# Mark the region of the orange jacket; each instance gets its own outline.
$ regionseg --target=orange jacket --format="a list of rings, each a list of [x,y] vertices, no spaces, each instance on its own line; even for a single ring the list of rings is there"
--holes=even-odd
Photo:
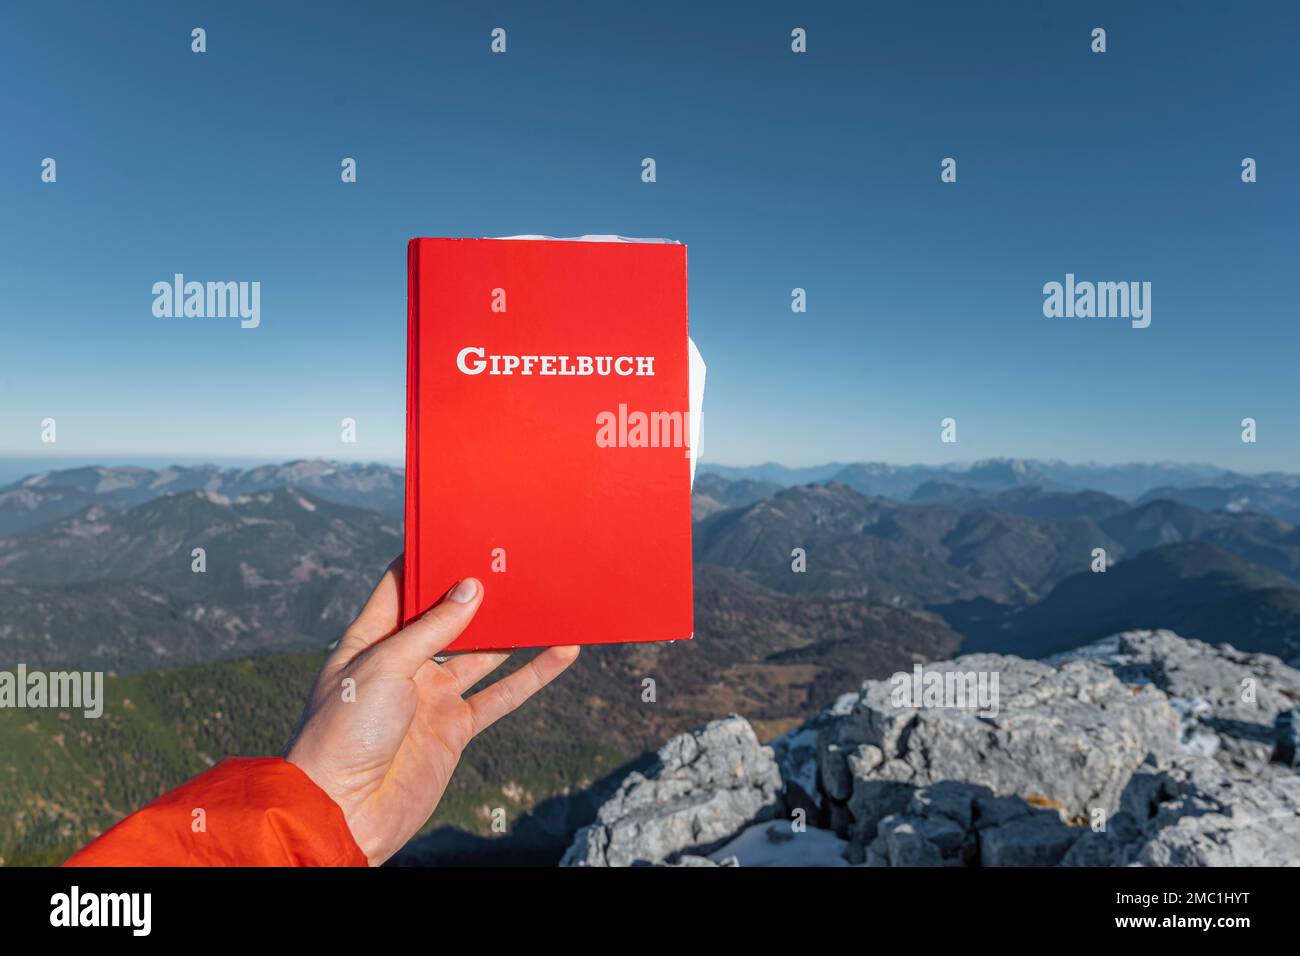
[[[64,866],[364,866],[369,863],[351,835],[340,807],[298,767],[280,758],[232,758],[163,795],[111,828],[69,859]]]

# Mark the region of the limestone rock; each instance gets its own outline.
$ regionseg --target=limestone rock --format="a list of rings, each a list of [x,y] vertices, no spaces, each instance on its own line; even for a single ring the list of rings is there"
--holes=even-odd
[[[1059,662],[1088,659],[1109,667],[1123,680],[1132,684],[1151,684],[1165,693],[1180,716],[1180,736],[1184,751],[1192,755],[1211,756],[1230,766],[1242,767],[1267,763],[1273,754],[1276,715],[1300,703],[1300,672],[1271,655],[1240,652],[1229,645],[1213,645],[1183,638],[1168,630],[1140,630],[1121,633],[1051,659]]]
[[[831,799],[844,799],[853,820],[851,836],[863,844],[873,839],[881,819],[904,808],[916,790],[948,780],[979,785],[999,795],[1015,795],[1061,807],[1069,818],[1086,818],[1094,807],[1113,811],[1130,776],[1149,754],[1168,756],[1178,752],[1179,717],[1157,688],[1127,686],[1109,669],[1089,660],[1074,661],[1058,666],[1006,656],[979,654],[927,666],[928,671],[997,674],[999,697],[996,716],[983,716],[969,708],[896,706],[891,696],[891,681],[867,681],[850,713],[822,732],[819,750],[823,763],[822,778]]]
[[[656,763],[644,773],[633,772],[624,780],[612,798],[598,809],[596,822],[579,830],[560,864],[566,866],[623,866],[672,862],[685,855],[704,856],[750,824],[772,818],[780,804],[781,780],[771,748],[761,745],[747,721],[734,715],[712,722],[700,730],[674,737],[659,751]]]
[[[765,748],[745,721],[735,715],[669,741],[650,770],[629,775],[569,848],[564,865],[949,866],[1219,866],[1300,865],[1300,773],[1271,760],[1276,716],[1300,702],[1300,673],[1276,658],[1183,639],[1170,631],[1131,631],[1043,661],[980,653],[924,666],[946,689],[986,677],[981,700],[899,698],[897,681],[871,681]]]
[[[1187,756],[1164,768],[1144,767],[1136,773],[1124,796],[1122,811],[1110,820],[1104,833],[1087,833],[1063,860],[1068,865],[1211,866],[1300,866],[1300,776],[1288,769],[1269,767],[1254,775],[1232,770],[1213,760]]]

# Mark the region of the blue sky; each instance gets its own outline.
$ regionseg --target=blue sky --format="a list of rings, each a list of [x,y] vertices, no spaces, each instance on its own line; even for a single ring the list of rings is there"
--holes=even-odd
[[[405,244],[409,236],[614,233],[670,237],[689,243],[691,330],[710,366],[702,454],[712,462],[945,461],[1007,455],[1105,461],[1195,459],[1245,471],[1300,470],[1297,281],[1300,237],[1297,4],[946,2],[838,7],[833,4],[566,4],[29,4],[0,13],[0,124],[0,453],[16,457],[276,459],[304,456],[401,460],[404,428]],[[173,275],[262,282],[262,324],[154,318],[150,287]],[[1084,279],[1153,283],[1153,323],[1143,331],[1118,320],[1044,318],[1042,285],[1070,272]],[[958,419],[958,445],[939,443],[939,420]],[[40,444],[40,419],[58,420],[58,446]],[[808,29],[809,54],[790,53],[792,27]],[[358,444],[339,442],[339,419],[358,420]],[[358,183],[339,182],[341,157],[358,159]],[[1092,27],[1108,29],[1108,53],[1089,52]],[[507,29],[508,53],[489,53],[489,31]],[[958,159],[958,183],[939,182],[940,160]],[[808,313],[790,312],[790,289],[808,289]],[[208,53],[190,53],[192,27],[207,28]],[[1241,443],[1239,421],[1259,421],[1259,443]],[[1259,183],[1240,183],[1244,156],[1258,160]],[[40,183],[40,161],[57,158],[58,183]],[[657,159],[658,182],[639,181],[644,156]]]

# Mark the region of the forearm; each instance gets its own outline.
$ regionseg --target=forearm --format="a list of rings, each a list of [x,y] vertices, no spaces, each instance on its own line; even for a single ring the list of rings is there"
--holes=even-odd
[[[368,862],[355,842],[338,805],[299,768],[280,758],[230,758],[155,800],[142,809],[123,820],[66,861],[67,866],[363,866]]]

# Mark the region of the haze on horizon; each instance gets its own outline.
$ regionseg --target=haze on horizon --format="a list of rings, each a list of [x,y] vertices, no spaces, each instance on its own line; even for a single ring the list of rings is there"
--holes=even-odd
[[[1047,458],[995,455],[978,459],[957,458],[929,461],[892,461],[838,457],[807,463],[792,463],[773,459],[733,463],[701,458],[700,465],[705,472],[715,470],[722,473],[777,469],[792,473],[838,470],[850,466],[881,466],[898,470],[915,469],[951,470],[956,476],[965,470],[981,466],[1015,463],[1097,469],[1175,468],[1193,472],[1238,474],[1246,477],[1299,474],[1282,469],[1239,470],[1205,460],[1139,459],[1112,462],[1055,457]],[[45,455],[18,454],[0,451],[0,484],[43,472],[88,467],[136,467],[159,470],[169,467],[194,467],[209,466],[240,469],[285,465],[292,462],[304,461],[356,466],[372,464],[397,468],[405,466],[402,458],[312,454],[269,457],[242,455],[197,455],[113,454],[84,456],[53,453]]]

